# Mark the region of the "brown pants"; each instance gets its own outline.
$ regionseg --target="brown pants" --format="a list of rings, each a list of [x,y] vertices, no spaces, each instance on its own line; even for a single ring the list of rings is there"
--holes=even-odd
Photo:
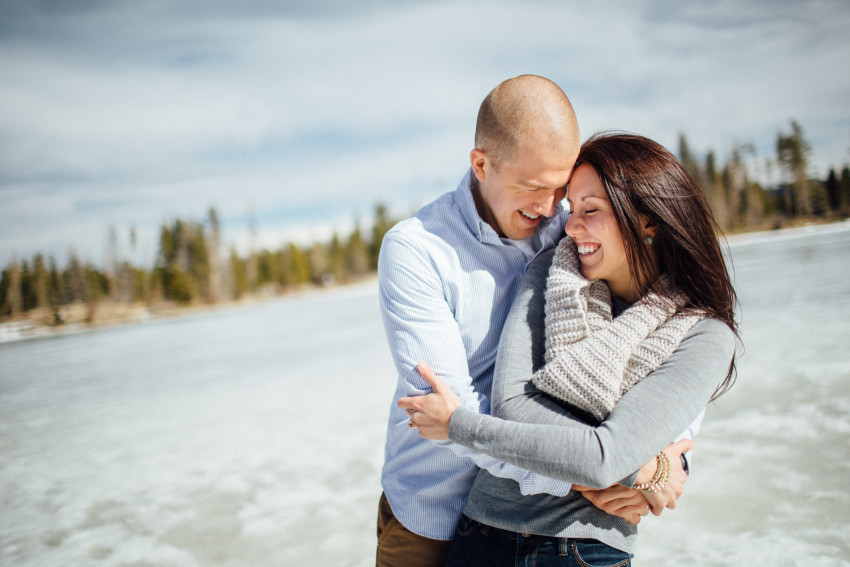
[[[380,500],[377,527],[378,543],[376,561],[376,567],[443,567],[452,541],[435,540],[418,535],[405,528],[394,516],[386,496],[383,493]]]

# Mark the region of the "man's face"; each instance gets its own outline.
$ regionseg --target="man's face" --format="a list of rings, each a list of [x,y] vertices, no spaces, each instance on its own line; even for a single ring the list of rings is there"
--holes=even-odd
[[[574,152],[534,151],[530,144],[518,149],[511,159],[504,161],[495,169],[483,151],[473,149],[472,156],[473,170],[478,180],[480,195],[476,195],[476,205],[481,216],[500,236],[516,240],[533,236],[542,220],[553,215],[555,207],[565,196],[567,184],[577,156],[577,148]]]

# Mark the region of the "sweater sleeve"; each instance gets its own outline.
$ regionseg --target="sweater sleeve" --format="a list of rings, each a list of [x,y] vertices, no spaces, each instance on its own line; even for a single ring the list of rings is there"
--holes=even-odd
[[[453,412],[448,439],[527,469],[554,478],[595,487],[606,487],[629,476],[687,428],[703,408],[727,372],[735,349],[735,336],[725,324],[706,318],[693,327],[670,358],[622,397],[604,422],[596,425],[585,415],[546,396],[528,381],[534,369],[542,366],[544,358],[543,301],[546,273],[553,254],[547,252],[532,263],[506,323],[500,345],[492,399],[493,416],[486,416],[461,408]]]

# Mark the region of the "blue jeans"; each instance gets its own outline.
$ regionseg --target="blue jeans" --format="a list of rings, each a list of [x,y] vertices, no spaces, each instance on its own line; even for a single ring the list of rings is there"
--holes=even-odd
[[[463,516],[459,524],[449,552],[446,567],[587,567],[629,567],[632,555],[592,539],[573,539],[523,534],[503,530],[485,525]]]

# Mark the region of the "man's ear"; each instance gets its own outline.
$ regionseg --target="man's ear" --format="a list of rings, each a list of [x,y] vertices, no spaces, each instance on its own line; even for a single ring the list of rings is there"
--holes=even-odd
[[[485,151],[477,148],[470,151],[470,161],[473,172],[479,182],[484,182],[486,175],[486,173],[489,169],[489,162]]]

